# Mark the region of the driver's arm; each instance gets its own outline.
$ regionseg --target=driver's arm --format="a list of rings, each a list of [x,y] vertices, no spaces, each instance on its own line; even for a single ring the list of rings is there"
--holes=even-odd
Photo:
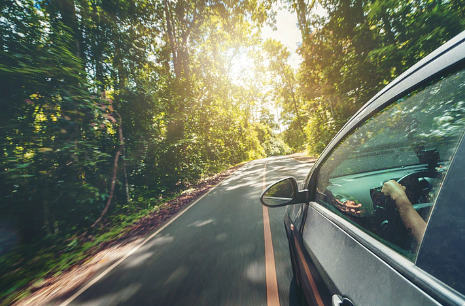
[[[407,229],[411,229],[412,234],[417,241],[420,242],[422,241],[426,228],[426,223],[417,212],[413,207],[407,196],[405,192],[406,188],[395,181],[391,180],[384,183],[382,190],[381,190],[384,195],[389,196],[394,200],[404,225]]]

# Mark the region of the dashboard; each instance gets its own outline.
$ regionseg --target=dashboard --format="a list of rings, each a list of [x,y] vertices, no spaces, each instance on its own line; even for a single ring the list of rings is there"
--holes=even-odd
[[[412,237],[403,224],[394,201],[381,192],[384,182],[394,180],[406,187],[406,194],[417,213],[427,222],[433,206],[434,201],[439,191],[443,176],[447,168],[444,164],[432,169],[426,165],[418,165],[342,176],[330,178],[325,192],[326,196],[326,202],[330,204],[346,217],[378,236],[404,249],[412,249]],[[344,208],[350,205],[357,208],[358,212]]]

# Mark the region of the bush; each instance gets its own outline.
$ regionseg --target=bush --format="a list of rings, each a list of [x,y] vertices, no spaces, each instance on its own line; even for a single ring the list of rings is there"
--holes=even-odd
[[[262,145],[265,151],[267,157],[268,156],[273,156],[284,155],[292,153],[292,149],[286,144],[284,142],[282,139],[276,137],[272,137],[264,142]]]

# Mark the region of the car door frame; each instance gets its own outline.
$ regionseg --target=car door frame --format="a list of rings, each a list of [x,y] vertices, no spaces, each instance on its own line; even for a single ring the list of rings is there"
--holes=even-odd
[[[291,229],[292,222],[288,219],[285,223],[290,241],[291,256],[300,263],[307,261],[313,269],[313,277],[316,288],[323,292],[325,297],[324,306],[330,295],[336,293],[333,288],[321,285],[323,282],[330,283],[327,275],[321,275],[314,270],[323,271],[315,268],[320,265],[316,259],[305,250],[298,252],[298,248],[302,249],[304,245],[302,234],[310,207],[322,213],[337,223],[345,231],[377,255],[382,257],[388,264],[439,302],[445,304],[459,304],[464,302],[463,297],[427,273],[415,266],[410,261],[402,262],[396,255],[389,257],[385,254],[392,254],[392,250],[385,246],[374,244],[369,240],[361,238],[358,232],[349,226],[344,226],[344,222],[332,217],[332,213],[317,203],[309,203],[316,196],[316,179],[318,171],[326,158],[341,141],[367,119],[399,98],[421,86],[430,80],[435,78],[460,65],[465,61],[465,32],[462,32],[447,43],[423,59],[392,82],[375,96],[351,118],[328,145],[312,168],[304,183],[308,190],[309,198],[301,214],[302,221],[297,228]],[[304,291],[308,291],[310,282],[307,277],[303,277],[304,268],[300,265],[297,272],[303,287]],[[310,292],[305,294],[309,302],[316,302],[314,294]],[[460,154],[465,154],[465,149],[460,149]]]

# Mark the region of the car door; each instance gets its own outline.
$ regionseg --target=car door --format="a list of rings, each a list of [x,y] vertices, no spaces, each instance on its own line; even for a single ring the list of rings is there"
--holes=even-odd
[[[318,279],[318,283],[311,286],[312,294],[307,300],[310,304],[329,305],[418,305],[464,304],[463,272],[454,268],[463,267],[464,232],[465,208],[453,210],[453,205],[464,206],[464,202],[454,202],[464,198],[463,180],[456,172],[463,168],[463,145],[463,135],[465,127],[465,71],[462,64],[447,65],[448,54],[442,54],[442,64],[423,62],[418,69],[380,95],[345,126],[319,160],[308,177],[309,203],[302,214],[303,224],[296,233],[296,243],[299,239],[305,254],[296,255],[302,262],[309,261],[311,269],[300,269],[302,279]],[[419,238],[412,234],[412,226],[407,226],[395,201],[382,193],[384,182],[394,179],[404,185],[411,205],[424,222],[426,229]],[[328,301],[328,296],[332,296],[334,301]]]

